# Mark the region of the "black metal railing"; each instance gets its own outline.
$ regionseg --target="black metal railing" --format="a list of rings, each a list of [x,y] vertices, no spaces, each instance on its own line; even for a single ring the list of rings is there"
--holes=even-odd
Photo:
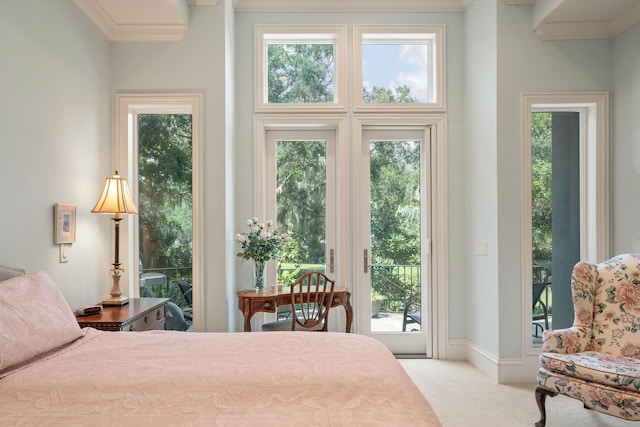
[[[399,313],[403,312],[405,305],[411,302],[421,303],[420,288],[420,265],[414,264],[409,265],[405,264],[375,264],[371,266],[372,294],[372,300],[382,300],[381,311],[389,313]],[[293,280],[300,275],[312,270],[324,270],[323,266],[309,268],[278,268],[278,277],[293,277]]]
[[[381,312],[391,312],[396,313],[403,312],[405,306],[410,303],[421,303],[421,297],[420,288],[421,284],[420,277],[420,265],[390,264],[375,264],[371,266],[372,298],[382,298],[383,302],[381,308]]]

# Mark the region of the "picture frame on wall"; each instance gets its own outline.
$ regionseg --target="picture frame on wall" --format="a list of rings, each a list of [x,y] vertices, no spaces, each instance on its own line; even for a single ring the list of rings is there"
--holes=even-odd
[[[75,243],[76,239],[76,205],[71,205],[56,203],[54,209],[54,240],[55,244],[66,244]]]

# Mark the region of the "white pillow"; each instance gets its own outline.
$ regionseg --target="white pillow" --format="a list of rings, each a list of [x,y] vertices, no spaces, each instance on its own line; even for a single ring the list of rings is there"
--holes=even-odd
[[[40,355],[55,349],[73,341],[82,336],[82,332],[70,307],[62,294],[49,276],[45,273],[40,272],[35,274],[21,276],[0,282],[0,372],[24,363]]]

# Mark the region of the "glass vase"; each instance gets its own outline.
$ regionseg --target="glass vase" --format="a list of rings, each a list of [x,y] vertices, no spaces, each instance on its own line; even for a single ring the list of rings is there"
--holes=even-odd
[[[262,260],[254,260],[254,286],[257,291],[261,291],[264,289],[265,279],[265,270],[266,262]]]

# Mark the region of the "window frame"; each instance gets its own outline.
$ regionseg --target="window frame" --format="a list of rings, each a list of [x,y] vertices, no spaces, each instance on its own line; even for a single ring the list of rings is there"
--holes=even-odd
[[[353,30],[353,85],[352,90],[354,112],[437,112],[446,110],[446,59],[445,25],[406,25],[402,26],[380,25],[354,25]],[[362,56],[363,38],[364,34],[389,35],[400,35],[405,34],[411,39],[410,35],[421,34],[427,35],[434,40],[431,51],[428,88],[435,91],[435,99],[425,103],[363,103],[362,98]]]
[[[532,287],[531,280],[532,262],[531,255],[532,251],[531,152],[532,143],[531,132],[531,112],[578,112],[580,116],[580,196],[580,259],[594,263],[604,261],[610,257],[610,207],[609,184],[610,180],[609,161],[609,92],[597,92],[523,92],[520,97],[521,187],[521,279],[522,299],[523,351],[529,364],[537,365],[541,348],[534,347],[530,334],[532,311]]]
[[[256,113],[265,112],[346,112],[347,96],[346,25],[315,25],[311,26],[269,25],[255,25],[254,30],[254,100]],[[328,40],[334,40],[334,101],[329,103],[270,103],[266,102],[267,82],[267,49],[268,41],[281,40],[293,44],[300,42],[311,41],[315,43]],[[317,34],[317,38],[312,37]]]
[[[202,93],[178,93],[172,94],[150,93],[148,94],[116,94],[116,126],[115,162],[121,174],[128,178],[133,197],[137,201],[138,188],[137,177],[137,148],[134,143],[137,122],[132,119],[139,114],[192,114],[192,184],[193,264],[192,274],[193,280],[193,331],[202,331],[204,326],[203,247],[203,146],[203,120],[204,114]],[[121,278],[121,284],[128,288],[129,296],[139,297],[139,279],[140,275],[138,262],[139,228],[138,217],[133,215],[121,227],[121,239],[125,242],[120,249],[121,258],[126,260],[130,267]]]

